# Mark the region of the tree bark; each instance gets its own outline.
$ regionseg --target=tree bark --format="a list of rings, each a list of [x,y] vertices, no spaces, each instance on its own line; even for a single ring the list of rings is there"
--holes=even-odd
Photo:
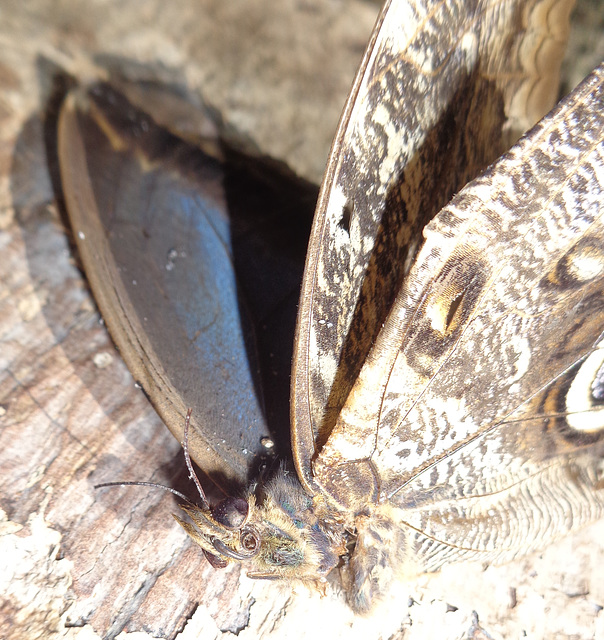
[[[0,10],[0,342],[0,638],[68,638],[146,638],[284,638],[428,638],[479,637],[604,638],[604,522],[597,523],[541,553],[500,568],[459,565],[399,586],[372,619],[356,618],[345,603],[335,577],[322,594],[302,586],[249,580],[237,568],[216,572],[170,516],[177,506],[167,494],[134,487],[94,492],[95,483],[124,479],[153,481],[191,493],[180,446],[161,423],[113,347],[77,263],[68,228],[55,199],[56,167],[52,166],[52,97],[59,68],[86,79],[96,55],[140,63],[132,72],[180,83],[213,107],[249,146],[285,161],[299,174],[318,183],[344,100],[377,13],[376,4],[352,0],[312,0],[272,3],[261,0],[206,0],[195,2],[68,0],[62,2],[5,0]]]

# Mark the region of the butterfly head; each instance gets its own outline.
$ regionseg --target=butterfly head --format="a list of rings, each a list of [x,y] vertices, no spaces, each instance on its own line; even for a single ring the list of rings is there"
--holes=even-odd
[[[201,547],[212,566],[221,569],[234,562],[244,565],[250,577],[270,579],[300,579],[306,581],[321,581],[339,562],[339,558],[347,551],[343,525],[320,497],[310,497],[297,480],[282,470],[268,483],[255,487],[246,498],[227,497],[216,505],[208,508],[187,505],[182,507],[192,522],[174,516],[191,538]]]

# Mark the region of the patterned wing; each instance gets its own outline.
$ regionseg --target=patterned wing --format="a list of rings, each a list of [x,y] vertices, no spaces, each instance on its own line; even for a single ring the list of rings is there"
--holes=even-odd
[[[314,466],[317,481],[334,502],[357,513],[369,505],[391,504],[412,540],[403,545],[432,569],[448,560],[479,552],[483,559],[504,560],[532,549],[604,512],[604,109],[604,68],[603,64],[502,158],[455,197],[426,228],[424,244],[362,370],[328,441]]]
[[[335,138],[311,236],[299,311],[292,380],[292,415],[294,455],[300,477],[309,491],[317,491],[310,463],[328,439],[421,244],[421,230],[457,191],[503,152],[515,138],[546,113],[554,102],[557,74],[567,32],[571,2],[545,1],[429,0],[425,2],[386,2],[361,66]]]

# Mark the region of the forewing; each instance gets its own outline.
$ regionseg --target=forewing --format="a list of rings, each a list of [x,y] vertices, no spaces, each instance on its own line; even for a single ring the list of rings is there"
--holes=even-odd
[[[298,319],[292,378],[292,417],[294,454],[299,474],[309,490],[315,490],[310,461],[327,441],[363,364],[391,308],[399,288],[421,243],[421,229],[460,189],[506,149],[510,142],[549,110],[554,101],[559,64],[565,41],[572,2],[522,1],[487,2],[458,0],[443,2],[388,2],[381,14],[357,76],[336,135],[322,189],[310,241]]]
[[[224,479],[246,481],[257,456],[265,452],[260,441],[270,435],[265,418],[257,352],[258,326],[271,326],[272,338],[277,332],[272,324],[277,317],[287,326],[278,309],[297,296],[301,267],[289,246],[279,247],[286,257],[257,246],[254,226],[268,226],[273,234],[281,225],[271,220],[249,183],[240,188],[247,193],[244,204],[262,210],[258,220],[240,219],[240,234],[233,233],[233,217],[225,196],[223,166],[214,156],[176,138],[108,85],[98,85],[89,92],[78,90],[69,96],[60,116],[59,147],[63,188],[80,255],[101,312],[124,359],[169,428],[181,441],[187,408],[192,408],[191,454],[202,469],[220,481]],[[260,265],[262,286],[250,274]],[[237,265],[243,273],[244,288],[236,273]],[[291,303],[291,333],[296,302]]]
[[[501,560],[526,551],[603,513],[602,457],[604,450],[603,361],[604,293],[604,64],[482,176],[463,189],[426,228],[425,242],[332,433],[314,466],[317,480],[332,499],[350,510],[385,501],[404,509],[404,518],[425,547],[419,555],[437,554],[436,567],[446,555],[490,549]]]

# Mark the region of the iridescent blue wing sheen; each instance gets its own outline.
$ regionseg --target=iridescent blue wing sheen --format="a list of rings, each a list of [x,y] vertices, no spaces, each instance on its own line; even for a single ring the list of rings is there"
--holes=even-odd
[[[192,407],[191,453],[199,465],[214,478],[246,481],[259,454],[266,453],[261,439],[273,438],[266,421],[285,421],[291,336],[305,243],[304,217],[313,204],[312,189],[297,193],[302,203],[279,213],[279,192],[247,175],[238,162],[231,162],[229,172],[218,156],[216,140],[208,142],[209,153],[174,136],[112,87],[102,83],[87,91],[79,89],[67,98],[59,124],[59,151],[64,194],[82,262],[100,310],[125,361],[174,435],[181,440],[186,411]],[[266,384],[283,387],[277,396],[285,399],[280,408],[271,387],[271,404],[265,406],[263,390]],[[287,182],[296,195],[294,181]]]

